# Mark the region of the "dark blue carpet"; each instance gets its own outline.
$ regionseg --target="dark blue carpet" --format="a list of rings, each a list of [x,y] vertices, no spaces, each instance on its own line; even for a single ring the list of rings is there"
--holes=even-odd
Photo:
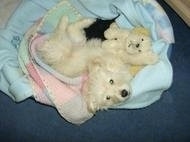
[[[190,95],[189,91],[190,83],[190,39],[189,41],[190,33],[190,28],[186,26],[184,22],[177,16],[175,12],[168,7],[162,0],[158,1],[163,7],[170,18],[174,28],[176,42],[173,48],[171,59],[174,71],[174,78],[172,87],[167,91],[164,94],[160,100],[147,108],[135,110],[110,110],[107,112],[100,112],[91,120],[80,126],[73,125],[67,122],[58,115],[55,109],[41,105],[30,99],[18,104],[15,103],[9,98],[1,92],[0,97],[0,141],[5,142],[13,141],[16,142],[40,142],[44,141],[49,142],[70,142],[74,141],[83,142],[107,141],[112,142],[184,142],[190,142]]]

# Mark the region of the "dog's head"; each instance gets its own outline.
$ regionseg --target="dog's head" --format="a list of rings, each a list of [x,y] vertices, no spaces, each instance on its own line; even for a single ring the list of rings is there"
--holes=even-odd
[[[89,79],[87,85],[87,95],[86,99],[88,108],[89,111],[95,113],[96,111],[105,109],[123,102],[129,98],[131,91],[130,82],[132,78],[131,74],[128,71],[128,70],[127,66],[122,63],[118,60],[114,58],[108,57],[104,58],[100,57],[91,63],[89,69],[90,70],[89,75]]]

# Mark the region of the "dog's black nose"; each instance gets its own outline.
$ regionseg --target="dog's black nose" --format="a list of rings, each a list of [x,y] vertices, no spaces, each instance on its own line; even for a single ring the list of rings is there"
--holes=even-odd
[[[127,97],[130,93],[126,90],[125,89],[121,91],[121,96],[123,97]]]

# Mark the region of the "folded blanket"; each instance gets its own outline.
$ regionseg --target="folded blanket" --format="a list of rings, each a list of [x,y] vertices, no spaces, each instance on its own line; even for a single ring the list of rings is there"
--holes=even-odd
[[[0,89],[13,99],[15,101],[19,102],[29,97],[33,97],[40,102],[55,107],[62,116],[68,121],[76,124],[80,124],[91,118],[93,115],[87,111],[85,102],[81,93],[82,84],[86,77],[82,76],[72,79],[59,74],[41,61],[35,54],[35,48],[43,42],[48,34],[52,32],[56,26],[59,20],[63,15],[67,15],[72,23],[83,17],[89,17],[105,19],[109,19],[117,17],[116,21],[120,27],[132,28],[136,26],[143,26],[151,31],[151,33],[153,40],[153,48],[156,53],[159,54],[160,60],[156,65],[151,65],[144,68],[138,73],[132,81],[132,96],[125,102],[114,108],[140,108],[148,106],[160,98],[163,91],[169,88],[172,82],[172,75],[173,77],[172,67],[168,58],[168,53],[174,40],[172,27],[168,18],[163,9],[158,4],[156,1],[134,0],[109,1],[105,0],[100,1],[92,0],[87,1],[85,0],[61,0],[48,0],[45,4],[43,0],[33,0],[29,1],[24,1],[12,17],[7,25],[6,29],[0,30],[0,60],[1,58],[0,67]],[[30,30],[31,25],[35,25]]]

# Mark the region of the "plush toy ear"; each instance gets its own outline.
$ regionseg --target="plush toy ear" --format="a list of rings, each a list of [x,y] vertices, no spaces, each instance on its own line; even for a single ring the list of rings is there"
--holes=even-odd
[[[136,27],[131,30],[131,34],[141,34],[146,36],[150,36],[150,31],[147,29],[143,27]]]
[[[145,66],[141,65],[133,65],[129,67],[129,71],[132,76],[134,76]]]

